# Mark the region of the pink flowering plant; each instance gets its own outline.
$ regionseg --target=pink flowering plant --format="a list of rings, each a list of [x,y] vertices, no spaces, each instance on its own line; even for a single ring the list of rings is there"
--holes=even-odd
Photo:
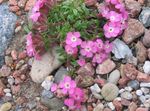
[[[77,86],[75,81],[70,78],[72,77],[68,76],[65,76],[63,80],[59,82],[61,83],[58,84],[54,83],[53,85],[52,83],[51,90],[55,95],[56,93],[56,96],[60,98],[61,97],[65,97],[64,102],[65,105],[68,106],[69,110],[72,110],[73,111],[77,109],[80,109],[82,104],[84,101],[84,94],[83,89],[82,89],[78,87]]]

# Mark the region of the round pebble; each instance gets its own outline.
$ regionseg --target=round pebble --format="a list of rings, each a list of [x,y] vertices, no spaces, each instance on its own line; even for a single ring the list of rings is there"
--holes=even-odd
[[[120,79],[120,74],[119,70],[114,70],[114,71],[110,73],[110,75],[108,79],[108,82],[115,84],[117,84],[119,79]]]
[[[146,100],[145,96],[141,95],[139,98],[142,103],[144,103]]]
[[[12,107],[11,103],[8,102],[1,105],[3,106],[0,107],[0,111],[9,111],[11,108]]]
[[[12,85],[15,83],[15,79],[11,76],[9,77],[8,78],[8,82],[11,86]]]
[[[140,83],[140,87],[146,87],[150,88],[150,83],[146,83],[142,82],[144,83]]]
[[[6,93],[5,96],[10,97],[12,97],[12,94],[10,93]]]
[[[119,93],[119,89],[118,88],[115,84],[109,83],[108,83],[104,85],[101,92],[102,95],[106,101],[111,101],[117,97]]]
[[[3,91],[6,93],[10,93],[12,91],[9,89],[4,89]]]
[[[127,85],[136,90],[139,89],[140,85],[138,81],[136,80],[131,80],[133,81],[129,81]]]
[[[131,93],[127,91],[126,91],[121,94],[121,98],[128,99],[126,100],[131,100],[133,97]]]
[[[92,92],[99,93],[101,92],[100,86],[99,88],[98,84],[94,84],[94,85],[90,87],[91,92],[94,93]]]
[[[115,110],[115,107],[111,101],[109,104],[108,102],[108,105],[111,110]]]
[[[136,93],[136,95],[140,96],[144,93],[140,90],[137,90]]]
[[[132,87],[128,86],[129,87],[125,87],[125,90],[131,92],[132,91]]]
[[[120,95],[122,93],[126,90],[124,89],[120,89],[119,92]]]

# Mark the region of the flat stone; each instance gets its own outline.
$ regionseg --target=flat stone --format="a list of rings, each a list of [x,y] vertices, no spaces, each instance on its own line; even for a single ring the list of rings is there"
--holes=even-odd
[[[114,71],[110,73],[108,80],[109,83],[117,84],[119,79],[120,79],[120,71],[118,70],[114,70]]]
[[[150,43],[149,45],[150,41],[150,35],[149,37],[150,33],[150,30],[147,30],[146,28],[145,33],[143,39],[143,41],[142,41],[145,47],[146,47],[150,48]]]
[[[144,73],[149,74],[150,76],[150,61],[145,61],[144,65],[143,66]]]
[[[131,103],[130,104],[128,108],[129,111],[135,111],[137,108],[137,104],[133,102]]]
[[[113,42],[113,48],[112,52],[115,56],[117,59],[126,58],[124,57],[129,57],[133,56],[131,49],[122,41],[119,39],[115,39]]]
[[[119,94],[119,90],[117,86],[111,83],[108,83],[104,85],[101,92],[102,95],[106,101],[111,101],[115,99],[118,95]]]
[[[90,87],[91,92],[94,93],[92,92],[99,93],[101,92],[100,86],[99,88],[98,84],[94,84],[94,85]]]
[[[145,31],[145,29],[142,23],[141,24],[138,20],[134,19],[129,19],[128,22],[128,26],[125,30],[123,34],[123,39],[125,42],[125,43],[129,44],[135,40],[136,39],[143,35]]]
[[[143,24],[145,27],[149,27],[150,25],[150,8],[148,7],[144,7],[140,15],[139,14],[139,19]]]
[[[132,98],[132,94],[130,92],[126,91],[122,93],[121,94],[121,98],[128,99],[126,100],[131,100]]]
[[[107,60],[103,62],[103,63],[98,65],[96,69],[96,73],[99,74],[103,75],[106,74],[110,73],[116,66],[116,65],[112,60],[108,59]]]
[[[145,87],[150,88],[150,82],[148,83],[141,82],[140,85],[140,87]]]
[[[0,50],[0,68],[4,62],[4,52],[8,46],[13,36],[14,32],[15,25],[17,18],[17,16],[11,12],[10,13],[9,8],[7,4],[5,3],[4,3],[0,5],[0,45],[1,43]]]

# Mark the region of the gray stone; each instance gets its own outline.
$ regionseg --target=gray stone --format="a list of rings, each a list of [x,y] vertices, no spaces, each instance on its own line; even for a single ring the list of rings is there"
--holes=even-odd
[[[150,8],[148,7],[147,7],[143,8],[143,9],[140,15],[139,14],[139,19],[143,24],[145,27],[149,27],[150,25]]]
[[[120,74],[119,70],[114,70],[114,71],[110,73],[110,75],[108,79],[108,82],[115,84],[117,84],[119,79],[120,79]]]
[[[140,85],[138,81],[136,80],[131,80],[133,81],[129,81],[127,85],[136,90],[140,87]]]
[[[53,93],[52,92],[47,90],[43,90],[42,93],[42,97],[44,97],[49,98],[49,99],[53,97]]]
[[[150,75],[150,61],[145,61],[144,66],[143,64],[143,69],[145,73]]]
[[[8,46],[13,36],[14,32],[15,25],[17,18],[17,16],[11,12],[10,13],[8,5],[4,3],[5,4],[1,4],[0,7],[0,45],[1,43],[0,48],[0,67],[4,61],[4,52]]]
[[[133,96],[132,95],[130,92],[126,91],[121,94],[121,98],[128,99],[126,100],[131,100]]]
[[[90,87],[91,92],[94,93],[100,93],[101,91],[101,90],[98,84],[94,84],[94,85]]]
[[[124,57],[129,57],[133,56],[131,49],[122,41],[119,39],[115,39],[113,42],[113,48],[112,52],[115,56],[117,59],[126,58]]]
[[[56,73],[54,77],[54,82],[59,83],[62,79],[63,81],[63,79],[68,73],[66,68],[62,67],[60,67],[58,71]]]
[[[43,98],[42,96],[41,100],[42,104],[49,108],[50,110],[54,110],[58,111],[61,110],[64,105],[64,104],[63,100],[56,98],[54,98],[50,99],[45,97]]]

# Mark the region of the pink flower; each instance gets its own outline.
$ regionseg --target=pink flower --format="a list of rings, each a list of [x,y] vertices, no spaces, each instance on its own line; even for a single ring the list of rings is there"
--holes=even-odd
[[[115,5],[115,8],[120,10],[121,12],[125,10],[125,5],[124,7],[123,3],[119,3]]]
[[[101,51],[102,49],[103,51],[103,45],[104,45],[102,40],[101,39],[97,39],[95,43],[97,48],[97,52]]]
[[[77,47],[74,47],[74,48],[69,45],[66,45],[65,48],[65,52],[66,50],[67,54],[73,55],[77,54],[78,50]]]
[[[105,0],[106,3],[109,3],[114,4],[114,5],[119,3],[118,0]]]
[[[101,64],[106,58],[107,57],[105,53],[98,53],[94,55],[92,62],[95,63]]]
[[[91,57],[93,56],[93,52],[94,54],[97,50],[97,47],[96,49],[95,45],[93,41],[88,41],[86,42],[82,42],[81,47],[81,48],[80,52],[82,56]]]
[[[33,13],[38,12],[40,11],[40,7],[41,9],[47,1],[48,0],[38,0],[35,4],[32,10]]]
[[[40,16],[41,16],[41,13],[39,12],[34,12],[36,13],[32,13],[32,16],[31,14],[30,18],[33,22],[37,22],[38,21]]]
[[[116,25],[119,25],[117,23],[113,23],[109,22],[110,23],[106,23],[103,28],[104,28],[104,35],[107,37],[105,38],[117,37],[120,32],[120,28]]]
[[[110,53],[112,50],[112,46],[113,48],[112,43],[109,43],[109,41],[106,41],[104,47],[104,49],[106,53]]]
[[[112,22],[119,22],[120,21],[122,17],[121,14],[118,13],[114,11],[110,11],[110,13],[108,15],[109,20]]]
[[[65,105],[69,107],[70,111],[71,110],[75,109],[75,103],[74,99],[70,98],[69,99],[65,99],[64,102]]]
[[[109,8],[105,6],[104,5],[101,9],[101,12],[102,16],[108,19],[109,18],[108,13],[109,15]]]
[[[86,64],[85,59],[81,58],[78,60],[77,59],[77,63],[81,66],[84,66]]]
[[[66,43],[66,44],[71,46],[72,47],[76,47],[81,44],[82,40],[80,38],[80,33],[78,32],[69,32],[68,34],[67,32]]]
[[[51,90],[53,92],[55,92],[57,90],[58,86],[58,85],[54,83],[53,85],[52,83]]]
[[[68,94],[66,93],[73,94],[74,93],[74,89],[76,86],[76,82],[74,80],[70,80],[72,79],[68,76],[65,76],[63,81],[60,82],[59,87],[60,87],[63,94]]]
[[[80,103],[83,102],[84,98],[84,94],[83,90],[79,88],[75,88],[74,91],[74,93],[70,94],[70,97],[74,99],[76,101]]]

